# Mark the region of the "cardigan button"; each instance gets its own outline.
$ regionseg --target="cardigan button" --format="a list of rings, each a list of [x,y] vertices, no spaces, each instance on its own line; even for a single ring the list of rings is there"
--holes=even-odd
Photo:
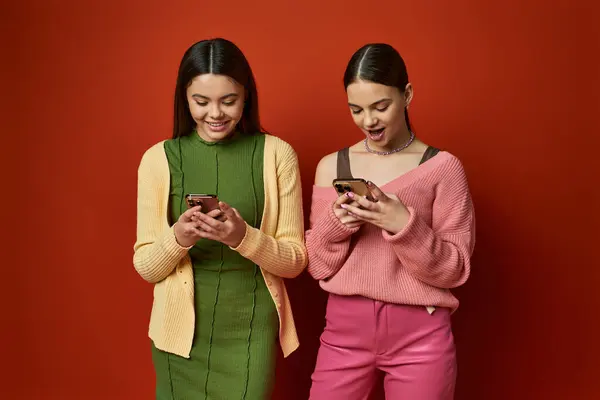
[[[272,286],[273,284],[274,283],[270,280],[267,281],[268,286]]]

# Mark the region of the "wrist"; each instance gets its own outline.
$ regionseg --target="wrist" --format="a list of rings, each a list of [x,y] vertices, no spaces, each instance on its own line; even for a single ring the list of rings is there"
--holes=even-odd
[[[240,228],[232,241],[232,242],[226,244],[229,246],[233,248],[235,248],[239,247],[246,235],[247,226],[246,223],[243,223],[241,228]]]
[[[188,243],[190,239],[186,240],[186,239],[180,232],[180,227],[179,222],[176,222],[173,226],[173,232],[176,243],[181,247],[185,248],[189,248],[195,244],[193,243]]]

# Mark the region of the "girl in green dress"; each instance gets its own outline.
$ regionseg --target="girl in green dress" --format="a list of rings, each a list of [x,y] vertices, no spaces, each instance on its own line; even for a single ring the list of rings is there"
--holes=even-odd
[[[279,139],[263,133],[259,123],[257,90],[252,72],[244,55],[232,42],[222,39],[200,41],[188,49],[180,64],[175,96],[174,138],[159,143],[160,149],[149,150],[140,164],[138,203],[138,238],[135,248],[134,264],[142,276],[156,285],[150,328],[153,362],[156,373],[156,400],[235,399],[259,400],[269,398],[273,384],[278,340],[288,355],[298,345],[290,307],[281,277],[297,276],[306,265],[297,160],[291,147]],[[191,192],[218,195],[220,208],[207,212],[200,207],[189,207],[184,197]],[[163,220],[169,223],[163,229],[153,227]],[[287,190],[285,181],[291,180],[295,186]]]

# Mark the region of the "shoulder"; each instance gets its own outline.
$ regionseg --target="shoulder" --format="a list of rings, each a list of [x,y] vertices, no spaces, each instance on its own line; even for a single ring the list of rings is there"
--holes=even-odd
[[[321,186],[330,187],[332,182],[337,176],[337,151],[332,153],[328,154],[322,158],[317,165],[315,176],[315,186]]]
[[[432,164],[432,171],[438,178],[441,182],[453,186],[458,183],[462,184],[466,184],[467,178],[464,166],[460,159],[455,155],[448,151],[440,150],[438,154],[431,160],[438,158],[437,162]]]
[[[154,166],[161,163],[162,161],[166,161],[166,156],[164,146],[167,141],[163,140],[153,145],[144,152],[141,159],[139,167],[140,170],[145,170],[150,169]]]
[[[290,162],[297,162],[297,154],[293,147],[289,143],[278,137],[270,134],[264,134],[265,138],[265,157],[270,155],[274,157],[277,164],[286,164]]]
[[[441,156],[441,165],[443,165],[447,167],[448,168],[459,170],[464,170],[463,165],[461,161],[457,156],[450,152],[445,150],[440,150],[437,156]]]

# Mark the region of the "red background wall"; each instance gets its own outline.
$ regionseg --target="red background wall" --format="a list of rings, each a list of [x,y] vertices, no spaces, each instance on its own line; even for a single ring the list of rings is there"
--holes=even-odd
[[[354,50],[368,41],[386,41],[397,47],[405,57],[416,93],[411,116],[422,139],[459,155],[466,167],[478,213],[478,239],[472,279],[457,292],[463,304],[453,319],[461,363],[457,399],[600,399],[598,325],[600,263],[597,256],[600,195],[598,149],[600,99],[598,7],[567,1],[374,1],[169,1],[24,1],[4,3],[1,18],[3,53],[3,183],[2,215],[4,235],[2,352],[0,396],[7,399],[152,399],[154,379],[146,336],[152,289],[136,275],[131,263],[135,223],[136,169],[143,150],[170,135],[172,99],[177,65],[184,50],[196,40],[221,35],[238,43],[248,57],[258,79],[264,127],[293,144],[300,156],[307,211],[314,169],[319,157],[360,139],[347,110],[341,79],[345,64]],[[305,274],[289,284],[302,342],[302,348],[279,366],[277,399],[306,400],[323,318],[324,295]]]

